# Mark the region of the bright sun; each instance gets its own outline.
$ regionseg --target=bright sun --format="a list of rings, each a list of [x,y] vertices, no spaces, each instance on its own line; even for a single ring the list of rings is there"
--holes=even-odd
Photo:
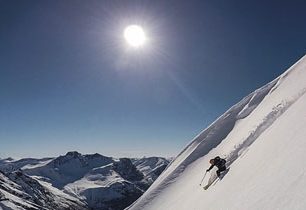
[[[124,31],[124,37],[129,45],[136,48],[143,46],[146,40],[146,37],[144,32],[141,26],[135,25],[129,25],[131,26],[127,26]]]

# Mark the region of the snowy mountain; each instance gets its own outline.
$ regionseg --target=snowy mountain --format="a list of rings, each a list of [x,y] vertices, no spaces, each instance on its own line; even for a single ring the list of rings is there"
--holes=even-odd
[[[306,158],[306,55],[294,65],[273,81],[255,91],[244,98],[238,103],[232,107],[196,137],[186,147],[174,160],[143,195],[132,205],[127,210],[169,210],[214,209],[246,209],[250,210],[267,209],[306,209],[306,166],[303,162]],[[218,179],[205,191],[200,184],[206,170],[210,165],[208,161],[216,156],[220,156],[226,159],[229,170],[221,180]],[[209,171],[202,183],[206,185],[210,177],[215,175],[216,169]]]
[[[67,154],[56,158],[48,158],[38,159],[28,158],[19,160],[15,160],[11,158],[0,160],[0,170],[3,171],[0,185],[1,193],[0,205],[4,206],[8,209],[93,209],[91,210],[99,209],[116,210],[123,209],[139,198],[152,183],[156,179],[158,172],[154,171],[161,165],[161,161],[154,162],[148,162],[149,167],[143,159],[135,159],[123,158],[117,159],[96,154],[84,155],[77,152],[68,152]],[[133,162],[143,162],[140,168],[146,168],[146,174],[139,170]],[[157,174],[149,180],[147,178],[150,173]],[[12,186],[8,191],[7,185]],[[167,164],[166,159],[163,164]],[[160,168],[159,175],[162,171]],[[58,206],[54,205],[58,202]],[[27,188],[24,183],[27,183]],[[144,158],[147,160],[151,158]],[[161,160],[163,158],[156,158]],[[20,182],[21,177],[23,181]]]
[[[83,155],[77,152],[68,152],[66,155],[58,157],[52,160],[46,164],[38,167],[24,168],[25,173],[32,175],[43,177],[44,181],[47,177],[48,182],[49,182],[55,187],[62,189],[66,185],[80,179],[87,173],[94,168],[112,163],[114,161],[112,158],[103,156],[98,154],[88,155]]]

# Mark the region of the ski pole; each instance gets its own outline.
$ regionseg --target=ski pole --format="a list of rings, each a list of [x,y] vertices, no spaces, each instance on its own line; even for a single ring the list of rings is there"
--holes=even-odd
[[[201,181],[200,185],[200,187],[207,173],[207,171],[206,171]]]

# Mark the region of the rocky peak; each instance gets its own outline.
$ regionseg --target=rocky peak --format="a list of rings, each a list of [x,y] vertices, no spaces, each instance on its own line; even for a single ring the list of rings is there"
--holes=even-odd
[[[131,160],[128,158],[120,158],[118,162],[115,162],[113,166],[115,171],[119,174],[125,179],[131,181],[139,181],[143,179],[144,178],[142,173],[139,171],[137,169],[133,164]]]

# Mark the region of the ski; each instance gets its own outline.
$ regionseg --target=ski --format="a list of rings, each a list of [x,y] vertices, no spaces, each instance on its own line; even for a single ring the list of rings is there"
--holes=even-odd
[[[202,188],[205,190],[207,190],[210,186],[215,184],[219,179],[220,178],[216,178],[216,179],[212,181],[212,182],[207,184],[207,185]]]

